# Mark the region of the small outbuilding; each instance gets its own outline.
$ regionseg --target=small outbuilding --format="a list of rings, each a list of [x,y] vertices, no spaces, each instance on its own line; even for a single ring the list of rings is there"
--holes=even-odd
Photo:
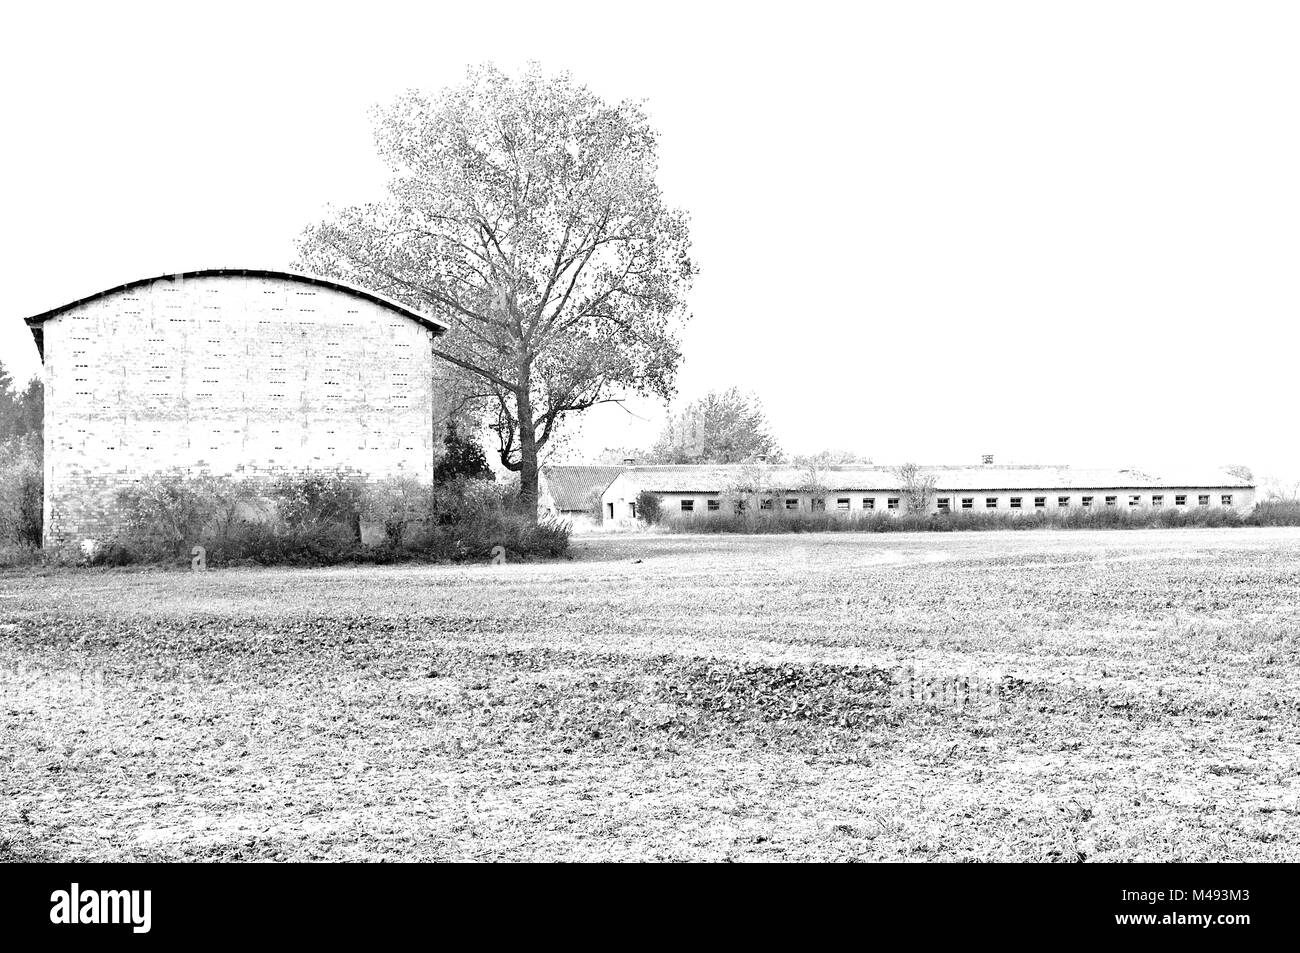
[[[539,483],[539,513],[568,520],[579,532],[602,524],[602,494],[626,468],[621,466],[578,466],[558,465],[542,467]]]

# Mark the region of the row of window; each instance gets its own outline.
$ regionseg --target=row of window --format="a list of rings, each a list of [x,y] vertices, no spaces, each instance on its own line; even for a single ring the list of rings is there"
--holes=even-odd
[[[1151,507],[1163,507],[1166,498],[1166,494],[1152,494],[1150,501]],[[1049,497],[1036,495],[1033,499],[1033,507],[1039,509],[1047,507]],[[1024,497],[1012,496],[1009,502],[1010,509],[1024,509]],[[1068,507],[1072,505],[1072,497],[1068,495],[1056,496],[1057,507]],[[1174,494],[1174,506],[1188,506],[1188,494]],[[985,509],[999,508],[999,497],[984,497]],[[975,502],[975,497],[961,497],[960,504],[962,509],[973,509]],[[1142,494],[1129,494],[1127,501],[1129,506],[1137,506],[1142,504]],[[1211,501],[1211,494],[1197,494],[1197,506],[1209,506]],[[939,497],[937,507],[941,510],[951,509],[951,497]],[[1082,495],[1079,503],[1085,507],[1092,506],[1097,498],[1092,495]],[[1118,505],[1119,495],[1105,495],[1103,499],[1106,506]],[[1230,507],[1233,503],[1233,494],[1221,494],[1221,505]]]
[[[937,497],[937,505],[940,512],[951,511],[954,497]],[[1014,496],[1009,498],[1009,509],[1025,509],[1026,497]],[[814,511],[826,511],[826,498],[810,498],[810,508]],[[836,498],[836,510],[852,511],[852,498]],[[681,499],[680,504],[681,513],[694,513],[695,499]],[[901,497],[885,497],[885,505],[888,510],[900,510]],[[975,509],[976,497],[959,497],[961,510]],[[1073,497],[1068,495],[1056,496],[1056,507],[1064,508],[1072,506]],[[984,509],[997,509],[1000,505],[1000,498],[995,496],[984,497]],[[1036,509],[1047,508],[1048,496],[1033,496],[1031,505]],[[860,508],[868,511],[876,509],[876,497],[863,497]],[[707,512],[720,512],[722,500],[709,498],[706,503]],[[1163,507],[1167,494],[1152,494],[1150,500],[1151,507]],[[1188,494],[1173,494],[1173,506],[1188,506]],[[800,498],[784,498],[784,509],[795,510],[800,507]],[[770,497],[760,500],[760,510],[773,510],[778,502]],[[1097,498],[1093,495],[1081,495],[1079,504],[1085,507],[1093,506]],[[1128,506],[1139,506],[1142,502],[1142,494],[1129,494],[1127,500]],[[1210,506],[1211,494],[1197,494],[1197,506]],[[1104,495],[1104,506],[1116,506],[1119,502],[1119,495]],[[1233,506],[1233,494],[1221,494],[1221,506]],[[747,505],[745,500],[734,500],[734,512],[743,512]]]

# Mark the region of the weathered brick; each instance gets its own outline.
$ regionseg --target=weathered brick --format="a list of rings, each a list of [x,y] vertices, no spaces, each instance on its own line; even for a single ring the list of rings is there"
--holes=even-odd
[[[405,474],[431,481],[434,456],[435,394],[431,328],[398,309],[338,287],[305,282],[290,275],[231,273],[200,274],[131,287],[89,300],[46,319],[41,325],[45,371],[45,541],[56,546],[109,535],[119,526],[118,493],[149,473],[175,469],[267,478],[315,470],[351,470],[372,479]]]

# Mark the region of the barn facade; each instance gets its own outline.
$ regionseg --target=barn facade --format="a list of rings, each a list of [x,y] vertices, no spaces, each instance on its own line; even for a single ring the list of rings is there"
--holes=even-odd
[[[370,479],[409,475],[427,482],[433,477],[435,409],[433,339],[447,330],[444,324],[376,294],[330,280],[288,272],[214,268],[128,283],[26,319],[42,355],[45,387],[45,545],[58,546],[109,535],[119,526],[118,494],[147,474],[174,470],[258,478],[310,471],[350,472]]]
[[[637,496],[645,490],[658,497],[663,520],[686,521],[747,510],[760,511],[827,512],[847,519],[877,514],[898,515],[909,511],[908,490],[892,468],[871,466],[831,466],[812,469],[758,464],[732,465],[638,466],[626,467],[602,494],[603,526],[626,527],[638,524]],[[1111,508],[1128,511],[1167,507],[1171,509],[1226,508],[1245,515],[1255,504],[1255,486],[1220,469],[1157,474],[1135,469],[976,465],[921,468],[921,474],[932,485],[924,511],[930,513],[995,513],[1027,515],[1040,512]]]

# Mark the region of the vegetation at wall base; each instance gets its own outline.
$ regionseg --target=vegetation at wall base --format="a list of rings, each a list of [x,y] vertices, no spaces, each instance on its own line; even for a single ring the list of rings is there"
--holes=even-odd
[[[1249,518],[1249,525],[1270,526],[1293,526],[1300,525],[1300,499],[1283,499],[1281,500],[1267,500],[1257,504]]]
[[[264,565],[301,566],[486,561],[500,545],[509,561],[562,558],[568,552],[569,524],[549,518],[536,520],[521,511],[514,489],[487,481],[458,478],[428,487],[411,478],[366,482],[354,475],[339,473],[306,473],[265,482],[174,473],[150,477],[120,495],[126,519],[118,532],[98,543],[89,554],[50,554],[51,561],[78,561],[97,566],[150,565],[189,566],[193,546],[202,546],[208,567]],[[25,549],[0,550],[0,565],[27,565],[34,561]],[[378,529],[377,538],[362,540],[363,523]]]
[[[35,566],[43,563],[45,554],[39,547],[5,541],[0,541],[0,569]]]
[[[1225,508],[1145,509],[1136,513],[1114,508],[1072,509],[1066,512],[912,514],[869,513],[846,516],[831,512],[784,511],[732,514],[702,514],[688,519],[666,519],[659,524],[672,533],[738,533],[745,534],[835,532],[944,532],[1050,529],[1141,529],[1191,527],[1300,526],[1300,503],[1293,501],[1261,502],[1246,516]]]

